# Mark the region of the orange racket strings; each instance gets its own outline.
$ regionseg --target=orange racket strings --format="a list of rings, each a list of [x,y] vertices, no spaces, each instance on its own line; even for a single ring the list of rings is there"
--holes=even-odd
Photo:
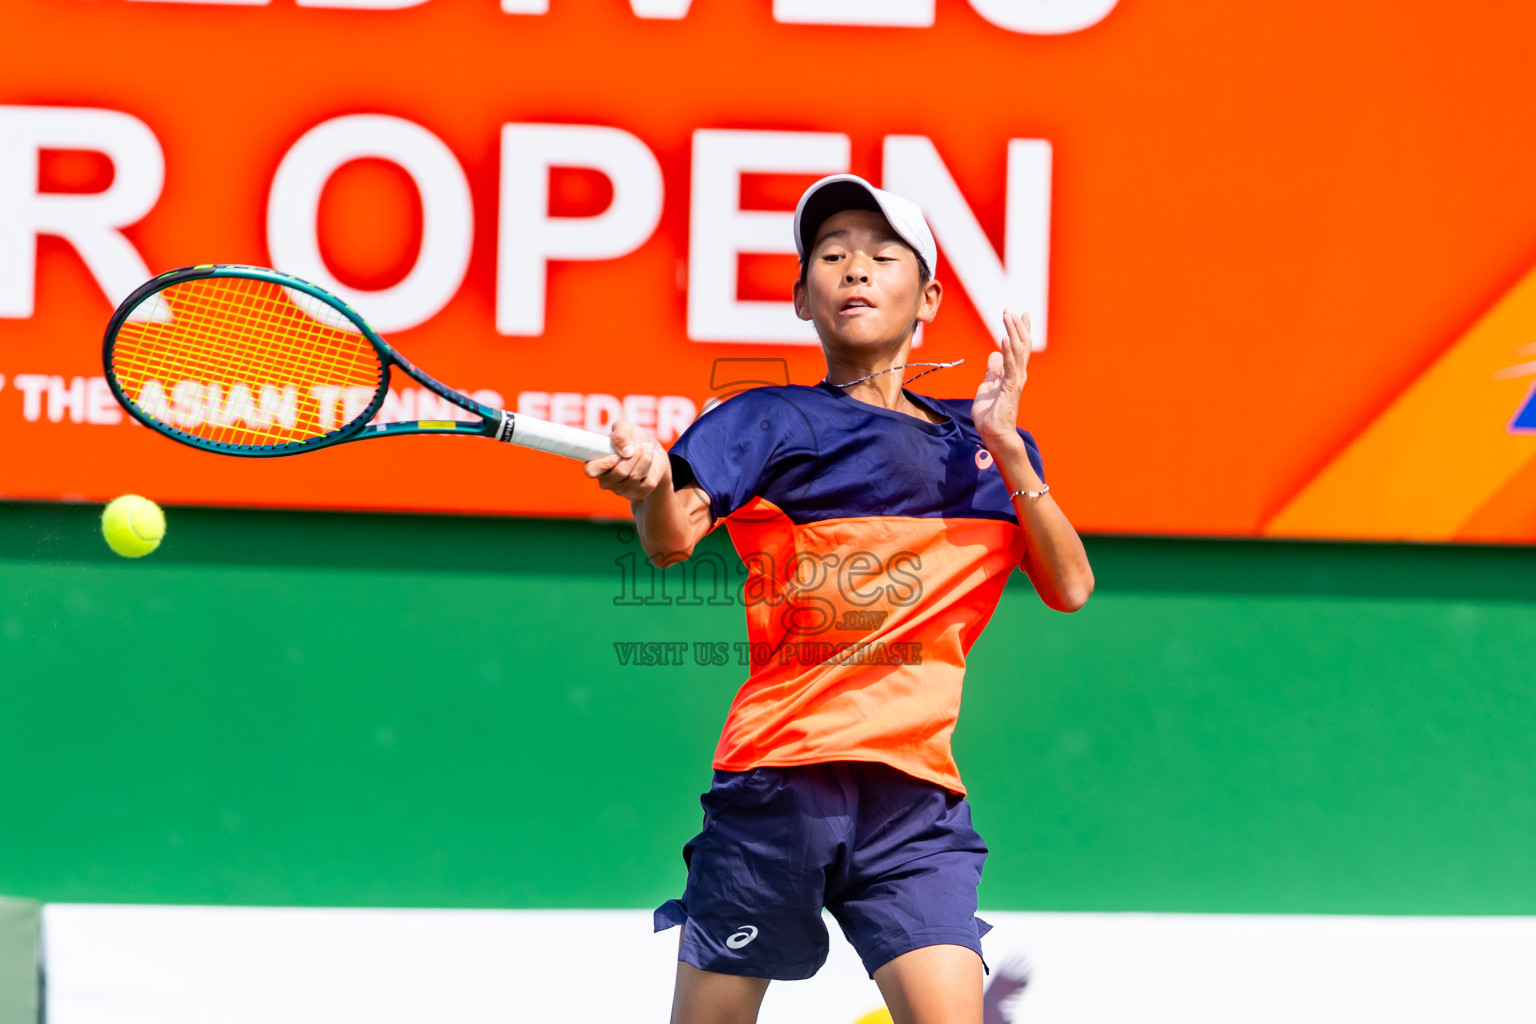
[[[151,304],[162,299],[169,319],[125,322],[118,332],[111,359],[113,373],[124,393],[149,417],[208,441],[251,447],[271,447],[317,438],[338,430],[368,405],[387,375],[376,349],[337,310],[305,293],[256,279],[217,277],[177,283],[144,301]]]

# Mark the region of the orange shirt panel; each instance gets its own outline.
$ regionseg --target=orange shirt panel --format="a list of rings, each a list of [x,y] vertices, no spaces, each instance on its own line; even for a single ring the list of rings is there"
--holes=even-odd
[[[734,699],[715,756],[714,767],[736,771],[767,765],[799,765],[841,760],[881,762],[961,794],[965,793],[950,746],[959,711],[966,656],[995,609],[1009,573],[1024,557],[1023,533],[1015,523],[1000,520],[899,517],[846,518],[796,525],[764,499],[754,499],[725,521],[749,574],[744,593],[752,652],[751,674]]]

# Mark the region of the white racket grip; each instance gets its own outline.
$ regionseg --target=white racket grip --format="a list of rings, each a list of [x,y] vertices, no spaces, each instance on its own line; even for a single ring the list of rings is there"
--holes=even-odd
[[[582,461],[587,461],[614,453],[608,436],[578,428],[502,411],[501,424],[496,436],[498,440]]]

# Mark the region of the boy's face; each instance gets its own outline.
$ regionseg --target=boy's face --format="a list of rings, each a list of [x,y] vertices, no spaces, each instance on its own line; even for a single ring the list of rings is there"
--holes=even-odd
[[[908,337],[917,321],[930,322],[938,310],[942,290],[937,281],[921,282],[918,256],[895,232],[880,212],[867,210],[846,210],[830,216],[821,226],[810,252],[804,281],[797,281],[794,290],[795,309],[800,319],[813,321],[824,346],[885,346]]]

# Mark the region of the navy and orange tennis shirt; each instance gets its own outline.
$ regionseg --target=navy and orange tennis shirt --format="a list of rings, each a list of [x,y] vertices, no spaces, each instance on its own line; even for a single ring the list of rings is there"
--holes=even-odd
[[[713,765],[729,771],[841,761],[877,761],[964,794],[951,749],[967,653],[991,617],[1010,571],[1024,560],[1025,541],[1001,474],[974,429],[970,399],[932,399],[906,391],[909,400],[945,419],[937,424],[861,402],[826,382],[813,386],[762,387],[742,392],[702,415],[670,449],[675,487],[696,483],[709,497],[716,524],[724,522],[748,572],[743,594],[752,656],[749,676],[732,703]],[[1044,472],[1034,438],[1020,430],[1036,472]]]

